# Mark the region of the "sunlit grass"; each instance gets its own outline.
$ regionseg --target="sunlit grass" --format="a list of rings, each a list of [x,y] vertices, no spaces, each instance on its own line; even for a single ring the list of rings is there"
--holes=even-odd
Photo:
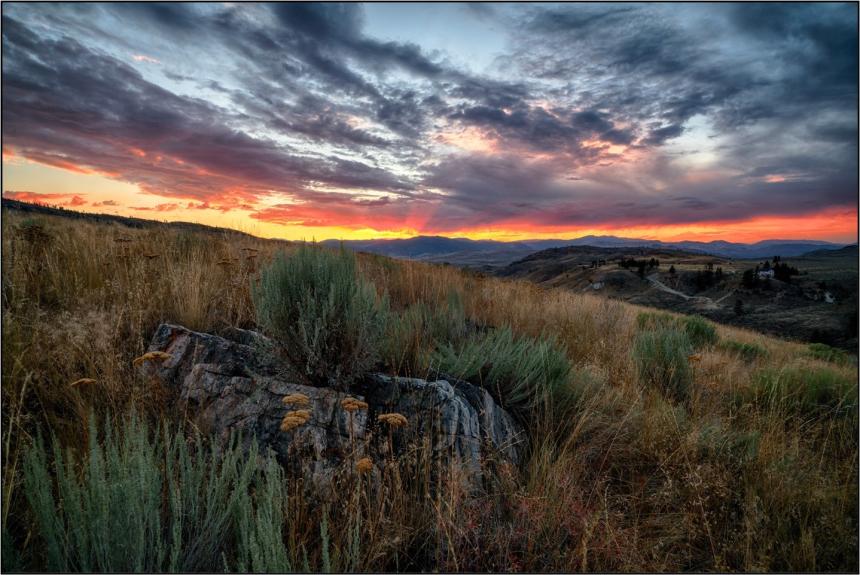
[[[238,522],[245,531],[208,529],[215,542],[173,555],[173,536],[188,542],[207,522],[187,515],[177,536],[163,514],[163,556],[116,553],[90,565],[134,569],[139,556],[145,568],[204,565],[206,569],[285,570],[637,571],[714,570],[857,571],[857,366],[854,358],[696,319],[655,320],[668,325],[640,325],[642,308],[602,298],[487,277],[453,268],[358,254],[354,274],[391,307],[380,320],[375,364],[364,367],[422,377],[430,371],[433,358],[448,348],[453,366],[471,356],[480,367],[456,370],[480,384],[496,384],[525,408],[531,447],[520,468],[490,460],[483,496],[469,499],[459,490],[455,465],[445,478],[429,477],[430,454],[419,449],[394,462],[350,456],[337,505],[318,506],[300,496],[295,483],[261,484],[236,505],[257,515]],[[47,568],[50,556],[33,507],[48,504],[35,501],[22,473],[37,453],[49,471],[59,459],[52,450],[34,451],[39,429],[49,446],[54,440],[80,476],[89,460],[92,416],[111,424],[122,466],[163,474],[164,465],[148,466],[148,453],[166,462],[164,450],[122,455],[133,408],[149,430],[190,424],[167,391],[135,369],[159,323],[170,322],[215,334],[228,327],[259,329],[251,286],[281,249],[292,255],[295,247],[242,235],[207,234],[163,228],[141,229],[48,217],[26,220],[13,212],[4,214],[2,275],[3,567],[34,570]],[[205,443],[187,456],[203,460],[186,468],[180,485],[162,475],[161,513],[166,513],[176,495],[188,502],[203,492],[210,467]],[[296,395],[286,402],[287,435],[311,423],[311,401]],[[548,342],[562,377],[529,377],[540,342]],[[530,409],[532,392],[545,392],[546,385],[568,398],[563,413]],[[477,353],[481,343],[510,333],[510,354]],[[376,424],[380,433],[405,433],[413,422],[392,416]],[[80,570],[81,561],[60,555],[57,565]],[[359,398],[339,407],[350,414],[363,408]],[[131,532],[147,529],[156,516],[147,514]],[[38,481],[57,489],[51,470]],[[150,357],[141,361],[156,364],[169,358]],[[214,547],[227,546],[226,560]],[[158,441],[179,443],[179,435]]]

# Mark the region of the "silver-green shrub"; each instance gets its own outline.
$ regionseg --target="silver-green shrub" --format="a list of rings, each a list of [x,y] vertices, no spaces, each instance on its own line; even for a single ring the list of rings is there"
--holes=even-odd
[[[354,379],[369,370],[378,359],[380,341],[384,330],[387,301],[379,297],[373,284],[359,278],[354,254],[343,249],[335,251],[303,244],[290,256],[280,252],[262,272],[252,291],[258,323],[276,342],[293,365],[304,374],[311,383],[347,389]]]
[[[694,349],[686,332],[671,327],[640,332],[634,341],[633,356],[637,366],[640,379],[644,384],[655,387],[672,399],[685,401],[689,398],[693,381],[693,375],[688,358]]]
[[[281,533],[285,506],[284,479],[279,467],[272,461],[258,469],[256,447],[247,454],[234,442],[221,451],[205,447],[198,436],[190,440],[182,433],[154,432],[134,417],[121,430],[105,425],[100,442],[95,424],[89,424],[90,447],[82,452],[62,449],[56,439],[48,449],[40,438],[27,453],[24,464],[24,490],[35,521],[35,541],[30,551],[32,568],[57,572],[183,572],[223,570],[225,566],[243,571],[289,571],[290,567]]]

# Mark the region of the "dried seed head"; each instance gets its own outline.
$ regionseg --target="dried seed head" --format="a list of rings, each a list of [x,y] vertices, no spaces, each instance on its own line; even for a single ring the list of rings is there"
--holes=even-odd
[[[141,356],[133,360],[133,365],[136,367],[141,365],[145,362],[150,361],[164,361],[171,358],[171,355],[162,351],[151,351],[153,352],[148,352]]]
[[[352,397],[348,397],[341,400],[341,405],[344,410],[348,412],[353,412],[359,410],[364,410],[368,409],[368,404],[365,402]]]
[[[305,406],[309,405],[310,401],[307,395],[300,393],[294,393],[284,396],[281,401],[285,405],[294,405]]]
[[[283,432],[289,431],[306,423],[310,417],[310,412],[307,410],[296,410],[287,414],[283,419],[280,426],[280,430]]]
[[[157,258],[161,255],[159,254],[142,254],[143,256],[144,257],[150,260]]]
[[[377,419],[379,422],[383,422],[394,428],[406,426],[408,421],[404,415],[397,413],[386,413],[378,416]]]
[[[701,354],[692,354],[688,356],[688,361],[693,362],[699,362],[701,359]]]
[[[363,474],[371,471],[373,467],[373,463],[371,459],[366,457],[359,459],[356,463],[356,470],[359,474]]]

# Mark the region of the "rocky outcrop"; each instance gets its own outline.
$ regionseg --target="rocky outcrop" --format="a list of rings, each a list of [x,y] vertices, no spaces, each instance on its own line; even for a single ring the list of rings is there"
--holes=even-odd
[[[141,361],[140,371],[173,389],[200,429],[223,443],[237,430],[247,444],[252,440],[274,452],[281,463],[321,493],[331,488],[338,473],[351,473],[358,458],[370,457],[378,468],[381,463],[420,451],[436,465],[454,465],[469,489],[478,489],[489,461],[521,462],[526,445],[526,436],[521,426],[482,388],[449,378],[438,378],[434,381],[373,374],[356,383],[350,393],[298,384],[286,364],[276,358],[266,338],[254,332],[234,329],[220,336],[195,332],[180,326],[164,324],[157,329],[148,351],[152,359]],[[284,431],[280,428],[285,415],[297,409],[308,410],[306,422]],[[405,416],[406,426],[389,428],[386,423],[377,421],[377,415],[396,412]],[[368,407],[347,412],[341,402],[350,396],[366,403]],[[283,405],[283,397],[300,393],[308,398],[307,405]]]

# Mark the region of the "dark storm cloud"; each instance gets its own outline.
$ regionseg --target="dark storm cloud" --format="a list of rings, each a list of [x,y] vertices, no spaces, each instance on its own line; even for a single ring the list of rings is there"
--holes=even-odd
[[[287,147],[229,128],[230,114],[206,102],[178,96],[143,79],[138,72],[116,59],[95,53],[70,39],[55,40],[41,39],[16,20],[3,17],[4,85],[3,99],[5,143],[36,160],[55,165],[70,165],[116,175],[156,193],[206,199],[223,194],[243,193],[252,198],[273,189],[299,192],[310,184],[389,190],[403,189],[403,183],[387,172],[358,162],[334,158],[306,158]],[[330,132],[343,127],[334,122]]]
[[[508,31],[512,43],[499,60],[503,74],[479,75],[416,43],[388,41],[367,35],[362,5],[291,3],[235,6],[143,3],[14,7],[15,18],[4,18],[4,140],[27,157],[51,164],[96,170],[138,184],[148,192],[229,206],[248,205],[273,193],[289,200],[260,212],[260,219],[285,223],[390,224],[433,205],[435,229],[457,229],[528,217],[549,225],[568,226],[608,222],[671,223],[802,212],[856,201],[857,8],[849,5],[700,5],[594,4],[464,7]],[[167,83],[143,74],[104,47],[120,46],[128,53],[133,43],[121,33],[123,27],[146,30],[147,37],[221,65],[216,79],[165,58],[160,71]],[[438,149],[439,131],[475,130],[495,147],[481,153]],[[708,126],[719,141],[704,179],[691,178],[683,157],[710,145],[698,124]],[[699,138],[678,152],[672,145],[691,136]],[[190,97],[175,86],[195,87],[202,96]],[[628,163],[616,147],[629,151],[639,164]],[[319,193],[318,189],[354,190],[354,194]]]

